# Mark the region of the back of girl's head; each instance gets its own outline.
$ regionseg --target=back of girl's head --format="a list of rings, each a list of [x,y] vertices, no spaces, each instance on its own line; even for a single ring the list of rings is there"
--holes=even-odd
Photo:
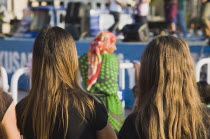
[[[202,111],[203,106],[200,101],[195,80],[194,66],[193,61],[191,57],[188,45],[182,40],[178,38],[171,36],[158,36],[153,39],[147,46],[141,59],[141,65],[139,77],[139,89],[137,109],[138,114],[137,119],[136,125],[137,129],[142,129],[144,134],[148,138],[191,138],[202,137],[206,135],[206,131],[204,129]]]
[[[77,79],[78,65],[78,60],[76,48],[73,40],[70,34],[61,28],[57,27],[47,27],[49,28],[45,28],[40,32],[35,41],[33,51],[32,77],[32,86],[36,84],[41,84],[43,80],[48,80],[48,84],[49,88],[52,88],[61,83],[65,84],[66,85],[71,88],[74,88],[77,83],[76,84]]]
[[[37,138],[42,139],[49,138],[53,131],[56,119],[58,112],[62,112],[59,114],[62,122],[63,129],[65,129],[64,136],[68,135],[67,134],[68,128],[68,115],[70,102],[78,111],[83,120],[85,120],[85,108],[88,108],[93,111],[93,101],[88,98],[87,94],[83,92],[79,85],[78,70],[78,59],[75,44],[70,34],[64,30],[58,27],[49,27],[43,29],[39,34],[36,39],[34,43],[33,53],[32,74],[32,86],[29,94],[25,102],[26,102],[24,110],[22,114],[23,122],[22,130],[24,131],[24,127],[26,124],[28,116],[32,118],[32,127],[33,131]],[[68,98],[71,94],[71,99]],[[29,112],[32,111],[33,115]]]
[[[140,78],[140,82],[141,94],[144,95],[144,94],[148,95],[148,92],[160,89],[164,89],[162,90],[158,90],[165,92],[164,90],[166,90],[170,89],[170,90],[175,92],[176,88],[182,87],[180,88],[185,87],[186,81],[187,79],[191,79],[190,80],[188,84],[192,86],[194,85],[194,66],[189,50],[188,45],[182,40],[178,38],[171,36],[159,36],[155,38],[147,45],[147,46],[141,59],[141,66],[139,78]],[[177,97],[183,94],[180,91],[180,94],[176,94]],[[170,92],[171,96],[174,93]]]
[[[210,85],[205,81],[200,81],[197,83],[199,92],[201,97],[201,101],[207,105],[210,104]]]

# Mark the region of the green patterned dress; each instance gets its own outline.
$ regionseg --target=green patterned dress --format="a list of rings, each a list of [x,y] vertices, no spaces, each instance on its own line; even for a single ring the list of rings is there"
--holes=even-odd
[[[124,115],[122,109],[122,105],[120,100],[117,94],[118,90],[118,72],[119,70],[118,61],[115,55],[113,54],[103,54],[101,55],[102,59],[102,65],[101,67],[99,76],[97,80],[97,83],[94,84],[88,92],[94,94],[99,94],[99,98],[103,101],[107,108],[108,112],[108,119],[112,127],[115,131],[117,133],[118,133],[121,127],[124,120]],[[88,68],[88,57],[86,53],[79,58],[80,68],[81,75],[83,79],[83,84],[85,88],[87,88]]]

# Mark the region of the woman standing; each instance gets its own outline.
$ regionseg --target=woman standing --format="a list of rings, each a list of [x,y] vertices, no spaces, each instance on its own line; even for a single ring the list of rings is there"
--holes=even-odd
[[[120,128],[121,128],[124,117],[122,109],[122,105],[120,100],[117,94],[118,92],[118,67],[118,61],[116,57],[113,53],[116,49],[116,36],[112,33],[107,31],[103,31],[105,32],[102,32],[98,35],[96,37],[91,43],[88,53],[81,56],[79,60],[80,62],[80,71],[83,79],[83,83],[88,92],[94,94],[102,94],[98,97],[100,97],[106,105],[108,110],[108,118],[115,132],[119,132]]]
[[[65,139],[69,138],[78,139],[96,139],[94,138],[103,139],[110,138],[114,139],[117,137],[107,121],[107,113],[105,107],[93,96],[83,91],[80,86],[78,72],[79,74],[78,60],[76,48],[71,35],[64,30],[58,27],[49,27],[42,30],[37,37],[34,44],[33,50],[32,73],[32,86],[29,95],[16,105],[18,125],[22,135],[26,138],[35,139]]]
[[[170,36],[158,36],[149,43],[141,59],[141,65],[139,75],[139,89],[137,97],[137,104],[135,112],[128,116],[118,136],[121,139],[161,139],[206,139],[210,137],[209,132],[210,118],[205,105],[201,103],[195,79],[194,67],[194,63],[190,54],[188,45],[181,39]]]
[[[149,5],[151,1],[152,0],[138,0],[137,5],[137,9],[138,13],[136,19],[136,23],[142,25],[142,24],[146,24],[147,22],[147,17],[149,13]]]

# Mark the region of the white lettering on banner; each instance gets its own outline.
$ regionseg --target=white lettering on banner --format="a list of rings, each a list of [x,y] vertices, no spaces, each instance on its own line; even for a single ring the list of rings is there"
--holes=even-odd
[[[3,54],[3,51],[0,51],[0,61],[2,65]]]
[[[4,55],[5,59],[4,57],[4,66],[7,72],[10,73],[11,72],[11,68],[9,68],[9,61],[8,52],[5,52]]]
[[[19,58],[19,53],[18,52],[14,52],[13,56],[14,64],[14,69],[19,69],[20,67],[19,61],[18,61],[20,57]]]
[[[13,65],[12,67],[13,63],[13,54],[14,53],[10,52],[8,54],[8,59],[9,63],[8,68],[9,68],[8,73],[9,71],[12,72],[13,70]],[[7,69],[6,68],[6,70],[7,70]]]
[[[18,69],[26,66],[26,64],[30,63],[32,59],[32,53],[27,53],[23,52],[19,53],[18,51],[9,52],[11,51],[0,51],[0,61],[2,65],[6,70],[9,74],[14,72]]]
[[[27,62],[26,55],[25,53],[21,53],[21,55],[20,66],[22,67],[26,66]]]

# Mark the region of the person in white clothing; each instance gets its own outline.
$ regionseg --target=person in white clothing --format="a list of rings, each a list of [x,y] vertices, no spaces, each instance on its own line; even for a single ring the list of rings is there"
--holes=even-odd
[[[151,0],[138,0],[137,6],[138,14],[136,19],[136,23],[143,24],[147,23],[147,17],[149,13],[149,4]]]
[[[116,31],[116,34],[120,33],[119,32],[119,28],[120,14],[122,11],[122,6],[124,6],[124,3],[123,3],[118,0],[110,0],[110,14],[112,14],[114,18],[114,23],[108,30],[111,32]]]

